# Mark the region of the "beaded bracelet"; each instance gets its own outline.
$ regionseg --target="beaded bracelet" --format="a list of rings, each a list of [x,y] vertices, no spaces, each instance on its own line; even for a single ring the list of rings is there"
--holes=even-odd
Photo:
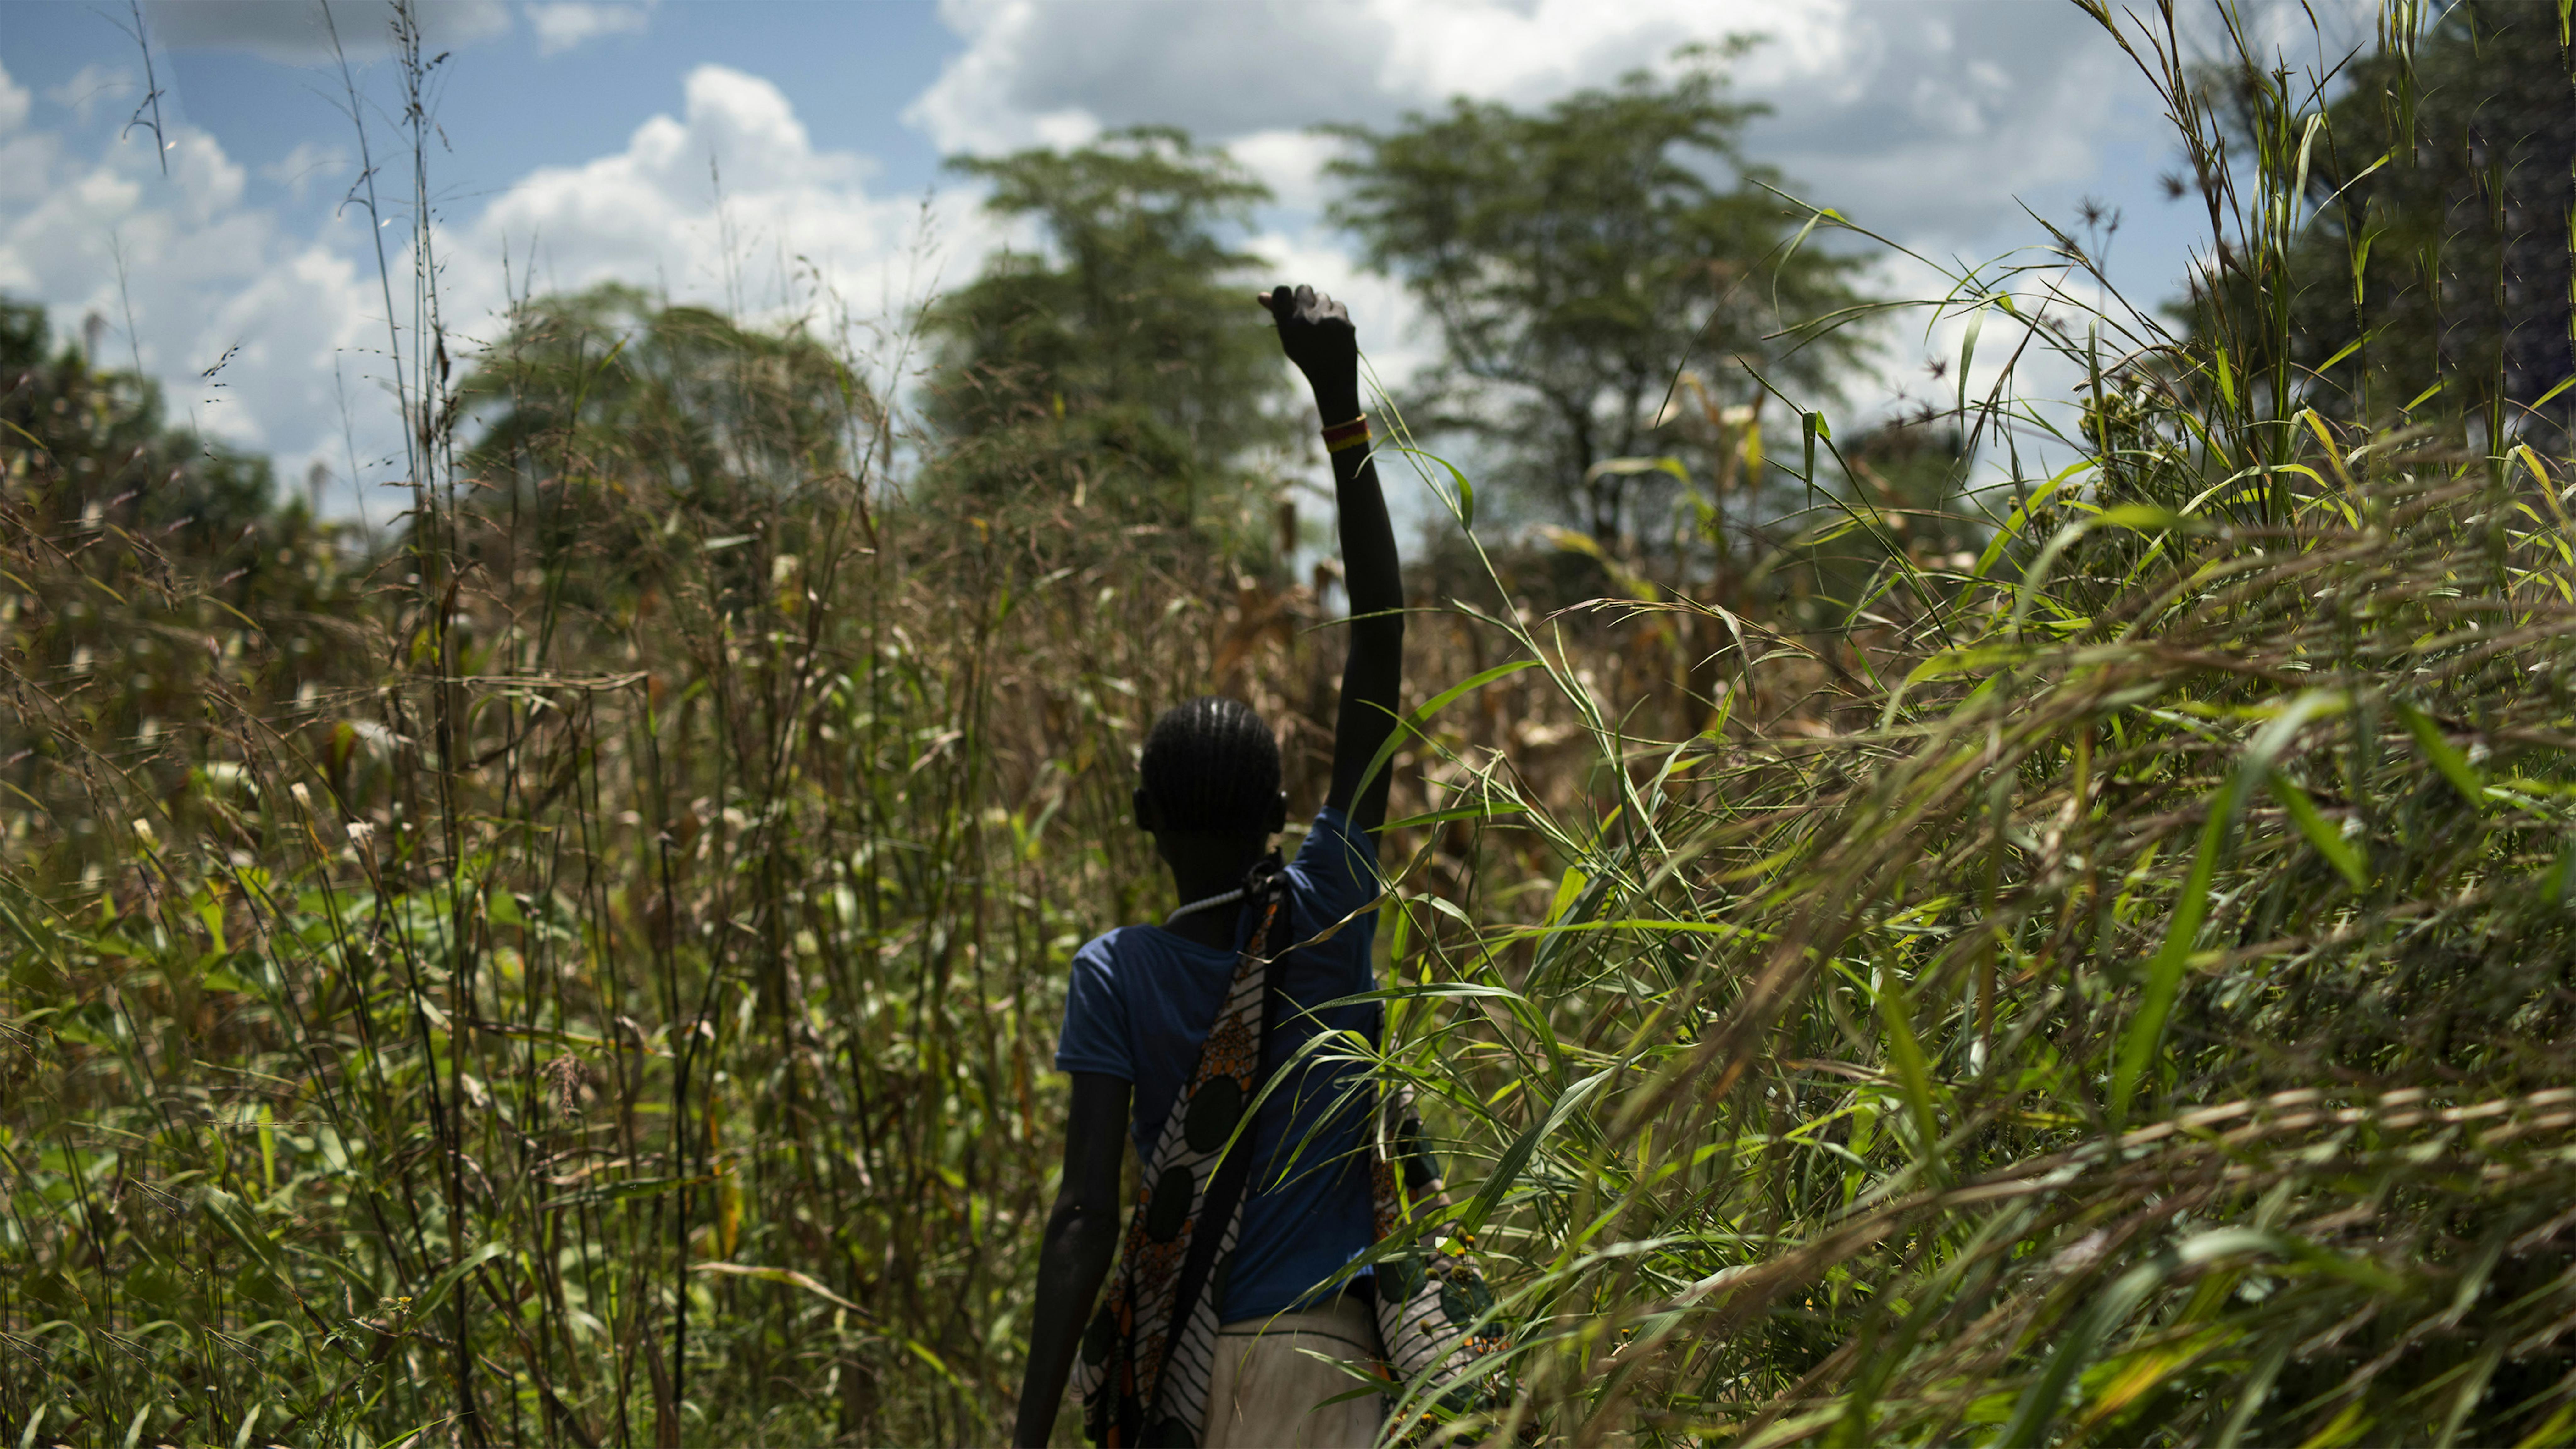
[[[1328,426],[1321,431],[1328,453],[1337,453],[1348,449],[1367,445],[1371,438],[1367,415],[1363,414],[1348,421]]]

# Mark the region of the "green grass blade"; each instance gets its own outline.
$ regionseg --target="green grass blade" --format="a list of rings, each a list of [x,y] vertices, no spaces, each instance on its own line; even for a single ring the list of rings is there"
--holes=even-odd
[[[1365,794],[1377,774],[1410,739],[1422,735],[1421,726],[1448,705],[1464,695],[1495,681],[1526,669],[1538,667],[1537,660],[1519,660],[1489,668],[1453,686],[1401,716],[1373,757],[1354,788],[1354,798]]]
[[[1938,1170],[1934,1159],[1940,1137],[1929,1066],[1911,1026],[1912,1002],[1901,984],[1891,974],[1882,976],[1876,993],[1880,1014],[1888,1036],[1889,1053],[1896,1066],[1918,1134],[1918,1148],[1928,1169]]]
[[[2305,791],[2278,770],[2267,772],[2267,785],[2313,848],[2343,876],[2356,894],[2366,890],[2369,883],[2366,868],[2360,853],[2331,822],[2326,821]]]
[[[2183,970],[2207,911],[2211,883],[2230,823],[2230,812],[2214,800],[2160,949],[2147,965],[2141,1002],[2122,1041],[2115,1068],[2110,1116],[2115,1126],[2124,1123],[2137,1086],[2159,1046],[2166,1020],[2179,991]]]
[[[2445,738],[2439,725],[2431,716],[2402,701],[2394,701],[2394,708],[2427,759],[2471,808],[2483,811],[2487,803],[2485,787],[2473,765]]]
[[[1471,1234],[1480,1228],[1527,1166],[1538,1146],[1613,1075],[1617,1068],[1608,1068],[1577,1081],[1561,1093],[1546,1115],[1526,1129],[1498,1158],[1484,1185],[1460,1216],[1461,1229]]]

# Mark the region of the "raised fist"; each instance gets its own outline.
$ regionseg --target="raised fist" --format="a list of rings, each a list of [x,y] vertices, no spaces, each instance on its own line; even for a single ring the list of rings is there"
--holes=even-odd
[[[1258,297],[1276,321],[1283,351],[1308,379],[1327,424],[1337,423],[1357,414],[1357,350],[1353,325],[1343,305],[1305,285],[1291,288],[1283,285]]]

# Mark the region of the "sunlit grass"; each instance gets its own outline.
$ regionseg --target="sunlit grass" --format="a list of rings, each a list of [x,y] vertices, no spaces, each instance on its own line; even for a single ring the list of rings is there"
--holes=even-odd
[[[2552,1443],[2574,1436],[2566,1203],[2576,1196],[2568,1064],[2576,595],[2568,462],[2454,421],[2370,430],[2332,420],[2287,366],[2255,371],[2297,150],[2279,126],[2231,155],[2179,66],[2142,51],[2235,226],[2245,310],[2190,338],[2132,310],[2070,311],[2082,253],[1963,276],[1945,303],[2001,354],[2055,355],[2084,379],[2075,401],[1961,392],[1961,430],[2074,462],[1996,489],[1975,560],[1901,547],[1867,490],[1842,490],[1829,425],[1770,461],[1839,500],[1787,554],[1815,580],[1860,580],[1831,631],[1630,573],[1617,604],[1545,618],[1520,607],[1528,556],[1480,537],[1416,627],[1381,928],[1390,1038],[1367,1055],[1415,1088],[1513,1325],[1511,1428],[1569,1442]],[[1293,798],[1319,797],[1338,644],[1313,593],[1065,497],[990,507],[920,495],[901,461],[934,446],[883,403],[905,363],[714,329],[692,341],[721,414],[689,491],[655,482],[675,447],[642,413],[573,426],[608,362],[558,314],[484,374],[529,427],[478,455],[460,416],[410,398],[422,489],[399,551],[305,537],[292,590],[189,572],[112,517],[49,532],[10,514],[12,744],[0,1003],[0,1436],[14,1443],[972,1443],[1007,1425],[1062,1113],[1050,1054],[1071,950],[1166,903],[1126,804],[1134,742],[1160,706],[1212,686],[1242,692],[1282,726]],[[1418,456],[1433,491],[1468,507],[1455,474]]]

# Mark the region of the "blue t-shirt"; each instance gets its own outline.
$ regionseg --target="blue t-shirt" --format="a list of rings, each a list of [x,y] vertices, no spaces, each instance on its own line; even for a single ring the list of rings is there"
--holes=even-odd
[[[1276,1087],[1259,1111],[1238,1246],[1226,1273],[1219,1313],[1222,1322],[1266,1317],[1313,1301],[1316,1288],[1373,1241],[1371,1188],[1358,1152],[1367,1109],[1359,1099],[1336,1105],[1357,1066],[1310,1059]],[[1134,1084],[1132,1132],[1139,1156],[1147,1159],[1218,1012],[1237,961],[1236,953],[1202,946],[1154,925],[1114,928],[1077,952],[1055,1064],[1060,1071],[1111,1074]],[[1374,990],[1371,957],[1375,912],[1343,923],[1335,935],[1292,953],[1285,972],[1283,1018],[1265,1041],[1265,1066],[1274,1070],[1320,1031],[1354,1030],[1378,1042],[1382,1013],[1374,1001],[1307,1014],[1314,1005]],[[1306,941],[1369,902],[1379,893],[1374,846],[1338,809],[1326,808],[1286,871],[1290,940]],[[1236,924],[1237,942],[1253,923],[1244,918]]]

